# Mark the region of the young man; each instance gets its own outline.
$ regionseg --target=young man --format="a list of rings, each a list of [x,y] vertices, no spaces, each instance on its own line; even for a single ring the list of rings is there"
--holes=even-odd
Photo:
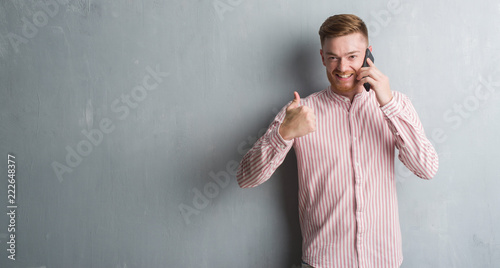
[[[424,179],[431,179],[438,170],[438,155],[426,136],[421,123],[410,101],[405,95],[391,90],[388,78],[368,59],[368,67],[362,67],[366,49],[369,48],[367,27],[358,16],[341,14],[330,17],[324,22],[319,31],[321,46],[320,54],[331,86],[302,100],[298,93],[294,91],[294,100],[278,114],[267,131],[244,157],[237,173],[238,182],[241,188],[254,187],[266,181],[283,161],[292,145],[297,155],[299,186],[299,212],[303,241],[302,255],[303,267],[337,267],[384,268],[399,267],[403,261],[394,169],[395,147],[399,152],[398,158],[417,176]],[[363,88],[363,83],[369,83],[371,88],[368,92]]]

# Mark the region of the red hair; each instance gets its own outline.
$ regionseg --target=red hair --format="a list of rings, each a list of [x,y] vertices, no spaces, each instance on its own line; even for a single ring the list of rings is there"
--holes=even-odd
[[[368,42],[368,31],[366,26],[364,22],[360,18],[355,15],[349,14],[339,14],[327,18],[321,26],[319,30],[321,45],[322,47],[326,38],[336,37],[348,35],[354,33],[361,33],[366,39]]]

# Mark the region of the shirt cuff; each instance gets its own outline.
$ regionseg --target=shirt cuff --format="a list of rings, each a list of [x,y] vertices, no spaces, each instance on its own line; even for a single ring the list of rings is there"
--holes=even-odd
[[[273,148],[277,151],[281,151],[285,150],[289,147],[291,147],[293,143],[293,139],[288,141],[283,138],[279,133],[279,126],[270,132],[270,143]]]
[[[392,119],[394,117],[400,114],[402,110],[401,106],[394,96],[388,103],[381,107],[380,108],[385,115],[388,119]]]

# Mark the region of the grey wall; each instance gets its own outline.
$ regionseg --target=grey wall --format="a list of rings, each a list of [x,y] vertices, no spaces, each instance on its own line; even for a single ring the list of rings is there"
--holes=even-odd
[[[440,155],[440,170],[434,180],[423,182],[400,165],[396,168],[405,261],[402,267],[500,267],[500,194],[499,135],[500,95],[500,7],[497,1],[396,1],[295,1],[233,0],[181,1],[154,0],[138,1],[97,1],[85,0],[21,1],[11,0],[0,3],[0,91],[0,164],[0,267],[7,267],[299,267],[301,240],[297,209],[297,184],[295,157],[292,152],[268,182],[254,189],[239,189],[234,178],[235,169],[243,154],[267,126],[279,109],[292,99],[294,89],[303,96],[324,89],[328,84],[319,55],[318,27],[329,15],[352,12],[363,18],[369,26],[377,67],[390,77],[392,89],[410,95],[430,138]],[[15,232],[9,232],[7,154],[16,156]],[[15,234],[15,261],[8,259],[10,234]]]

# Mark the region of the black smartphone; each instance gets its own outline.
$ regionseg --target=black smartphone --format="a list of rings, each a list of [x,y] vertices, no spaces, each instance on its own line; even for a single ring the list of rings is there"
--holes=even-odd
[[[374,58],[370,50],[367,47],[366,51],[363,64],[362,67],[369,67],[369,65],[367,63],[367,57],[368,59],[369,57],[374,64]],[[366,91],[369,91],[370,89],[370,84],[368,83],[364,83],[363,85]]]

